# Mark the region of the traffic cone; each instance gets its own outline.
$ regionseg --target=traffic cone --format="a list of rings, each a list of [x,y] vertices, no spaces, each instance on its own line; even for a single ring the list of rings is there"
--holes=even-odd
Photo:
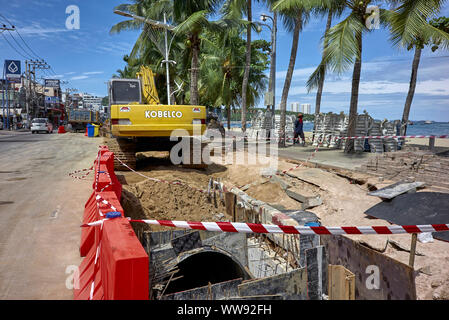
[[[85,136],[88,136],[88,128],[86,126]]]

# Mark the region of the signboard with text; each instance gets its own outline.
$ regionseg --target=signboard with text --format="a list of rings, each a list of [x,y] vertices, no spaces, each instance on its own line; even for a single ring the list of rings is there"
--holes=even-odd
[[[21,61],[19,60],[5,60],[4,68],[5,76],[8,81],[8,82],[19,83],[21,82]]]
[[[45,102],[48,103],[59,103],[59,97],[54,97],[46,96],[45,98]]]
[[[60,80],[58,79],[45,79],[45,87],[59,88],[60,86]]]

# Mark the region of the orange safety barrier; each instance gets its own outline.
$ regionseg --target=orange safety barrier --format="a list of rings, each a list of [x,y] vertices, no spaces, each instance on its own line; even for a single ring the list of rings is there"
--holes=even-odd
[[[83,224],[104,219],[109,212],[119,212],[121,217],[104,221],[102,226],[83,228],[81,232],[80,253],[84,258],[79,267],[79,286],[74,288],[74,299],[79,300],[114,300],[118,299],[147,300],[149,296],[149,258],[135,234],[129,222],[125,217],[123,208],[120,203],[122,188],[114,172],[114,154],[105,147],[100,147],[99,155],[94,164],[95,172],[95,180],[93,184],[93,191],[86,203],[83,218]],[[97,201],[97,195],[106,201]]]

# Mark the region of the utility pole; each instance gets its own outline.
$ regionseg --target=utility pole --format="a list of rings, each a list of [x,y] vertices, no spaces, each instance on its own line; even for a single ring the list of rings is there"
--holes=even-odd
[[[6,96],[7,102],[6,100],[7,108],[7,115],[6,124],[9,131],[9,89],[8,91],[9,84],[5,76],[5,74],[3,74],[4,81],[6,82],[6,89],[7,91]],[[9,28],[4,24],[3,23],[0,27],[0,31],[4,32],[5,31],[16,31],[15,26],[12,26]],[[3,119],[5,115],[4,112],[4,84],[2,81],[2,94],[3,100],[2,98],[3,115]]]
[[[37,111],[38,103],[36,89],[36,69],[41,70],[50,69],[50,65],[49,65],[43,60],[33,60],[27,61],[29,60],[26,61],[29,77],[29,98],[32,100],[33,110],[28,110],[29,113],[28,116],[29,119],[29,114],[32,113],[34,118],[37,116]],[[33,90],[31,90],[31,81],[33,86]],[[31,80],[31,74],[33,74],[33,80]],[[31,70],[31,66],[33,70],[32,72]]]

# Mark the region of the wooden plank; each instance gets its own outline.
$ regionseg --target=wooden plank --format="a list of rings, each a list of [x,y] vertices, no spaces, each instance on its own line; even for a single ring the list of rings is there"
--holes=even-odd
[[[328,284],[329,300],[355,300],[355,275],[344,267],[340,265],[328,265],[328,277],[329,281]]]
[[[411,242],[411,246],[409,260],[409,266],[412,268],[414,268],[414,264],[416,251],[417,238],[417,234],[415,233],[412,234]]]

